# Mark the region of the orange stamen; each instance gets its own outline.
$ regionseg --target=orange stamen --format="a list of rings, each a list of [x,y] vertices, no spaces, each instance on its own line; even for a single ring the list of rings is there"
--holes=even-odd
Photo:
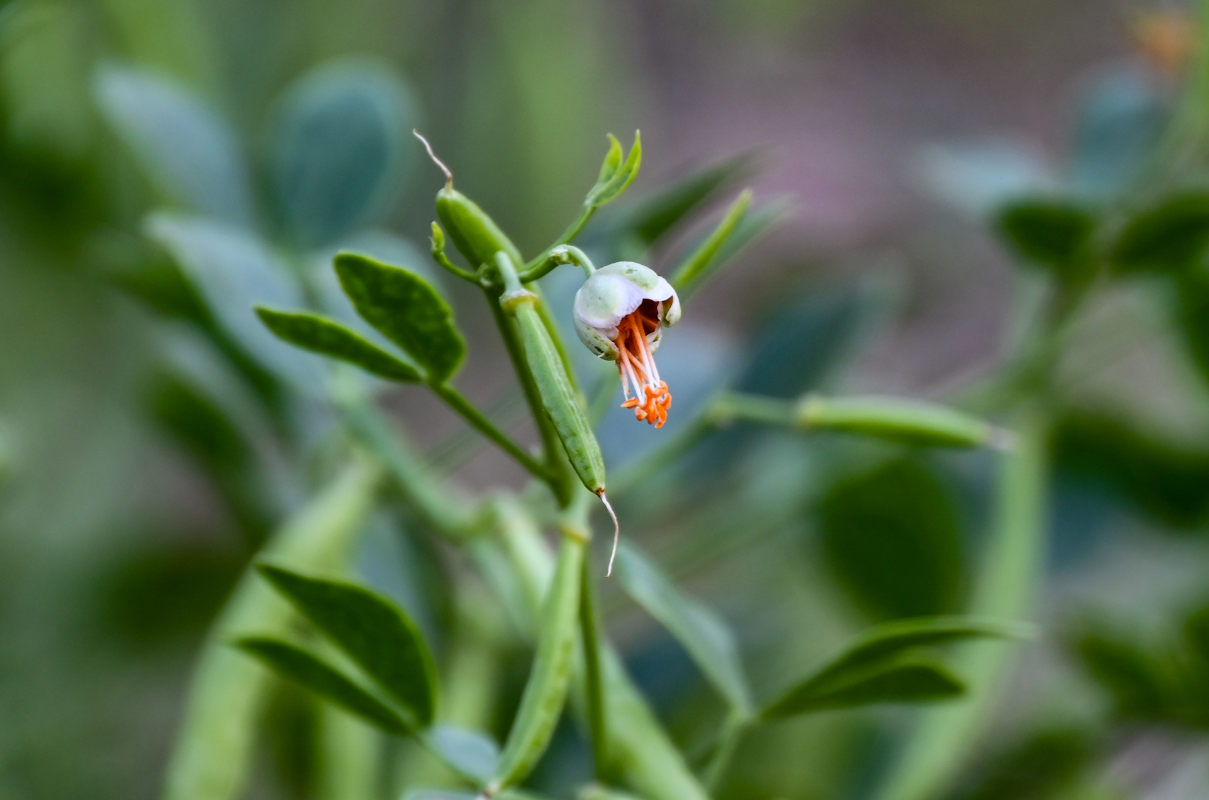
[[[672,399],[668,386],[659,376],[646,336],[658,329],[659,324],[657,308],[654,315],[641,307],[621,321],[618,327],[618,335],[614,342],[618,350],[617,363],[625,397],[621,407],[633,409],[637,419],[660,429],[666,422]]]

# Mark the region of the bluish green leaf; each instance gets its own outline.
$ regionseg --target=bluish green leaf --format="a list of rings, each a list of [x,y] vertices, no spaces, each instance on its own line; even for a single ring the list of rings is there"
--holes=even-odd
[[[259,660],[279,675],[301,685],[388,733],[401,736],[411,732],[411,726],[395,712],[349,678],[316,656],[290,643],[270,638],[250,637],[235,641],[235,646]]]
[[[446,381],[456,370],[465,355],[465,344],[452,319],[452,310],[431,284],[413,272],[385,264],[363,255],[352,253],[339,253],[334,261],[335,268],[344,290],[363,319],[402,349],[425,369],[428,380],[437,383]]]
[[[1177,271],[1187,267],[1204,253],[1209,243],[1209,193],[1189,192],[1168,197],[1157,204],[1135,215],[1127,222],[1113,245],[1111,256],[1115,268],[1122,273],[1133,273],[1149,271]]]
[[[464,774],[474,777],[484,784],[494,775],[498,765],[500,753],[499,747],[493,739],[479,732],[444,725],[434,727],[427,742],[446,763],[453,765]]]
[[[402,611],[385,598],[367,589],[348,583],[304,576],[272,565],[259,565],[260,573],[328,638],[338,646],[380,686],[405,708],[418,727],[427,727],[434,719],[436,696],[436,673],[431,654],[417,627]]]
[[[875,663],[865,669],[846,674],[843,679],[815,683],[813,676],[795,685],[761,712],[760,718],[766,720],[779,719],[820,710],[883,703],[914,703],[951,699],[964,693],[965,685],[942,665],[917,657],[904,657]]]
[[[1070,170],[1072,183],[1079,192],[1110,197],[1129,188],[1151,161],[1165,129],[1173,104],[1159,81],[1155,81],[1153,70],[1139,60],[1128,60],[1123,62],[1114,61],[1109,70],[1093,79],[1076,103],[1076,119],[1071,146]]]
[[[368,61],[348,61],[322,66],[300,79],[282,98],[275,111],[269,137],[270,176],[283,221],[295,241],[307,248],[330,243],[390,204],[398,196],[407,160],[406,132],[417,123],[407,88],[384,66]]]
[[[840,476],[823,489],[817,501],[818,543],[824,564],[855,605],[873,617],[890,618],[952,613],[960,606],[965,570],[965,541],[960,517],[948,484],[923,460],[901,457],[867,470]]]
[[[128,146],[154,186],[168,198],[187,205],[190,209],[226,221],[249,224],[254,216],[247,172],[237,140],[225,121],[186,89],[156,74],[133,68],[109,66],[98,72],[94,87],[96,100],[103,114]]]
[[[231,225],[206,219],[163,213],[150,215],[145,225],[148,236],[168,250],[224,331],[263,365],[302,387],[317,384],[321,373],[314,361],[296,350],[284,348],[256,317],[253,308],[258,305],[281,308],[298,307],[303,304],[302,294],[290,278],[287,269],[258,237]]]
[[[616,573],[626,593],[664,626],[682,645],[708,680],[734,708],[745,711],[750,705],[750,693],[737,646],[729,629],[705,606],[680,592],[673,583],[631,545],[623,541],[618,552]]]
[[[1060,274],[1066,274],[1085,265],[1097,220],[1091,211],[1077,202],[1056,198],[1034,198],[1011,202],[1000,209],[996,218],[996,228],[1009,246],[1022,260],[1058,270]]]
[[[405,382],[418,382],[422,377],[415,368],[376,346],[356,333],[326,318],[308,313],[292,313],[257,307],[256,312],[262,321],[273,333],[286,342],[307,350],[339,359],[354,364],[371,373],[390,380]]]

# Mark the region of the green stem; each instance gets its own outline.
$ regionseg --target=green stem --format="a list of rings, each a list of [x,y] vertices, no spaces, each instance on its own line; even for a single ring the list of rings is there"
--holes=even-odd
[[[564,244],[550,249],[543,259],[531,268],[527,267],[518,272],[521,283],[529,283],[543,277],[558,266],[571,264],[581,267],[584,271],[586,276],[590,277],[595,273],[596,269],[590,258],[580,249],[572,245]]]
[[[452,409],[461,416],[473,427],[506,452],[523,467],[536,477],[545,481],[549,471],[506,434],[499,430],[485,415],[454,388],[445,384],[433,384],[431,388]]]
[[[295,616],[251,568],[245,573],[208,636],[190,688],[183,724],[169,763],[163,800],[233,800],[243,792],[256,732],[256,721],[273,677],[263,667],[228,645],[232,639],[253,629],[267,635],[287,635]],[[357,462],[280,527],[260,555],[299,569],[320,569],[337,560],[370,514],[380,481],[380,468],[366,461]]]
[[[604,782],[609,774],[608,745],[608,731],[601,662],[601,633],[594,581],[590,566],[591,560],[586,557],[583,561],[583,569],[579,611],[584,667],[584,682],[586,697],[588,728],[591,742],[596,777]]]
[[[382,752],[380,735],[374,728],[340,708],[324,701],[316,701],[317,723],[315,797],[340,798],[344,800],[371,800],[377,795],[378,773],[378,755]]]
[[[536,258],[526,264],[522,272],[527,273],[534,269],[545,261],[556,248],[566,245],[578,235],[590,220],[596,211],[597,205],[585,203],[581,208],[580,213],[556,239],[551,245]]]

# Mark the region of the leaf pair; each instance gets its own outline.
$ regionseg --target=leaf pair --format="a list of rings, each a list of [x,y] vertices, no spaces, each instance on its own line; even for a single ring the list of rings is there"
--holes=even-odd
[[[339,253],[333,263],[344,291],[362,318],[403,350],[415,364],[405,362],[333,320],[307,312],[286,312],[258,306],[256,312],[265,325],[278,337],[298,347],[348,362],[382,378],[400,382],[425,382],[435,385],[445,383],[455,372],[465,355],[465,343],[452,319],[452,310],[431,284],[415,273],[379,262],[367,256],[353,253]]]
[[[826,709],[892,702],[923,702],[947,699],[961,695],[965,690],[965,684],[934,658],[921,653],[919,649],[971,638],[1023,636],[1027,631],[1019,625],[959,617],[933,617],[891,622],[874,628],[808,674],[760,711],[758,717],[763,720],[775,720]]]
[[[235,642],[236,646],[255,657],[282,676],[301,685],[392,735],[414,734],[430,726],[434,720],[437,694],[436,673],[433,658],[420,632],[407,615],[387,599],[362,587],[342,582],[308,577],[272,565],[259,565],[259,572],[312,624],[359,668],[388,699],[383,699],[318,656],[292,643],[265,637],[247,637]]]
[[[622,146],[615,136],[609,134],[610,145],[596,182],[589,191],[584,201],[584,207],[595,208],[605,205],[620,196],[635,178],[641,166],[642,152],[640,133],[636,131],[634,141],[628,154],[623,157]]]

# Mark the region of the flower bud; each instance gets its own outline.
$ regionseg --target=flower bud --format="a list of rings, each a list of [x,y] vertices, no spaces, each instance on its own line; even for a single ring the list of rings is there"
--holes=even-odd
[[[601,268],[591,275],[577,292],[574,303],[575,330],[582,342],[600,358],[616,361],[625,398],[622,407],[634,409],[636,418],[660,428],[665,423],[672,397],[666,383],[659,376],[653,356],[660,343],[664,326],[672,326],[679,320],[681,312],[676,292],[666,280],[649,268],[633,262],[618,262]]]

